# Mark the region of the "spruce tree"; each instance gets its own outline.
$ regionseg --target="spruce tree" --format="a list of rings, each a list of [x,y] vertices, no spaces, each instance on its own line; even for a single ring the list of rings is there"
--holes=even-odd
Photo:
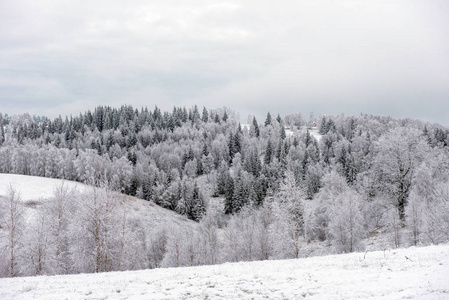
[[[204,106],[203,108],[202,117],[202,121],[206,123],[208,122],[209,116],[207,109]]]
[[[264,125],[265,125],[265,127],[269,125],[271,125],[272,121],[272,118],[270,112],[268,112],[267,115]]]
[[[224,210],[225,214],[230,214],[234,212],[234,205],[233,201],[234,189],[234,182],[231,176],[228,174],[225,179],[225,191]]]
[[[260,131],[257,121],[255,117],[253,117],[252,124],[254,128],[254,132],[256,137],[259,138],[260,136]]]
[[[269,165],[272,159],[273,153],[273,147],[271,141],[272,140],[268,140],[266,149],[264,159],[264,163]]]

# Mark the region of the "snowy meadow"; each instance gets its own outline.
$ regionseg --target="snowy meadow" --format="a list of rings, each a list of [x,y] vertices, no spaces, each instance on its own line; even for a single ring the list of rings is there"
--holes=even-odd
[[[449,299],[449,245],[425,247],[336,255],[290,260],[277,260],[258,262],[227,263],[213,266],[204,266],[90,274],[10,278],[0,279],[0,299],[186,299],[430,299]]]

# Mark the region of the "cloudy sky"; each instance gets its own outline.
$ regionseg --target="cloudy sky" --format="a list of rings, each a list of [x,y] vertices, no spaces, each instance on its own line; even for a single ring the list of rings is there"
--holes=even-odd
[[[251,0],[170,0],[86,1],[82,0],[48,1],[0,0],[0,112],[10,114],[25,113],[52,117],[78,114],[99,105],[119,106],[123,104],[152,108],[156,105],[165,110],[171,110],[175,106],[191,106],[195,104],[212,108],[226,106],[239,112],[242,120],[250,113],[264,119],[267,112],[285,114],[299,111],[307,117],[312,110],[315,115],[344,113],[349,116],[364,113],[417,118],[449,125],[449,0],[396,1],[361,0],[285,0],[281,1]]]

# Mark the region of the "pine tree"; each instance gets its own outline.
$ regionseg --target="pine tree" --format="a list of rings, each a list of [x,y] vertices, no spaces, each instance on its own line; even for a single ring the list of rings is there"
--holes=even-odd
[[[308,128],[306,133],[305,140],[305,144],[306,148],[311,144],[312,140],[309,130]]]
[[[224,210],[225,214],[230,214],[234,212],[235,210],[233,195],[234,195],[234,182],[231,176],[227,175],[225,181],[225,191]]]
[[[233,189],[232,202],[232,213],[237,213],[247,204],[248,200],[248,196],[246,192],[241,172],[240,171],[237,177],[234,181]]]
[[[225,110],[222,118],[223,122],[226,122],[228,119],[228,115],[226,111]]]
[[[284,139],[285,141],[286,135],[285,127],[282,125],[281,124],[280,131],[280,137],[283,141]]]
[[[264,124],[265,126],[266,127],[270,125],[271,125],[272,121],[272,118],[270,113],[268,111],[266,119]]]
[[[329,130],[329,123],[328,125],[327,121],[325,117],[323,117],[321,123],[319,131],[320,134],[323,135],[327,134]]]
[[[272,159],[273,153],[274,152],[273,147],[271,141],[272,140],[268,140],[266,149],[264,159],[264,163],[269,165]]]
[[[282,119],[279,114],[278,114],[276,118],[277,121],[280,125],[282,123]]]
[[[252,123],[254,130],[255,135],[258,139],[260,136],[260,131],[259,126],[255,117],[253,117]]]
[[[0,120],[0,146],[2,146],[2,145],[5,140],[5,135],[4,126],[2,120]]]
[[[209,118],[209,115],[207,110],[204,106],[203,108],[202,117],[202,121],[205,123],[207,123]]]
[[[228,164],[226,162],[222,161],[218,170],[217,183],[217,190],[218,194],[225,194],[226,192],[228,181],[230,177]]]

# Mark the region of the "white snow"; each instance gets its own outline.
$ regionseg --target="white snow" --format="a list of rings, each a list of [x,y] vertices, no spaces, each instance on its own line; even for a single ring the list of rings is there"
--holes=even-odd
[[[292,260],[237,263],[228,263],[223,265],[124,272],[54,276],[11,278],[0,279],[0,299],[238,299],[418,299],[449,299],[449,245],[439,245],[426,247],[362,253],[356,253]]]
[[[64,182],[64,185],[69,189],[75,189],[80,192],[84,192],[87,186],[81,183],[70,181],[65,181],[58,179],[12,174],[0,174],[0,196],[6,196],[10,185],[17,190],[20,194],[22,201],[37,200],[43,200],[51,198],[54,196],[54,189],[59,186]]]
[[[289,137],[293,136],[294,132],[291,128],[288,127],[288,129],[286,126],[285,130],[286,136]]]
[[[321,141],[322,136],[319,132],[319,129],[317,127],[313,127],[309,132],[311,136],[315,138],[319,144],[320,140]]]

